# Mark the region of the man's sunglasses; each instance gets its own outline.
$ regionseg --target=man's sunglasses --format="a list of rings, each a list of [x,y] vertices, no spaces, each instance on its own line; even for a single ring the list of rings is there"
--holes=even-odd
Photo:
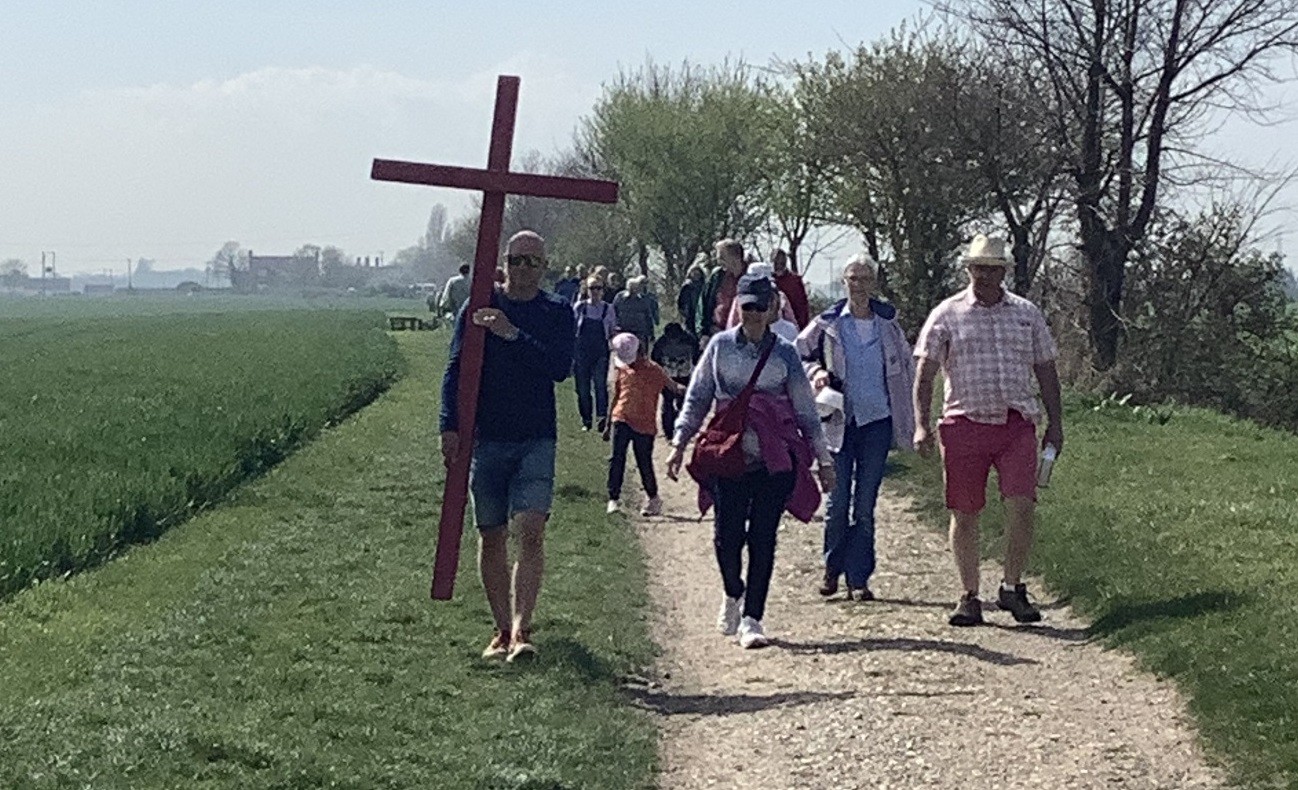
[[[605,289],[601,286],[591,286],[587,289],[590,291],[602,291]]]
[[[530,268],[540,268],[544,266],[544,259],[531,255],[509,255],[506,260],[510,266],[526,266]]]
[[[750,302],[740,305],[740,310],[745,311],[764,312],[769,308],[769,304],[763,304]]]

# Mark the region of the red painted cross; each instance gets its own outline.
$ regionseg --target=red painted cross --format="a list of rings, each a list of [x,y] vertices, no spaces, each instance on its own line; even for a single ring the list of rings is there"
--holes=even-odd
[[[508,194],[608,203],[617,202],[618,184],[614,182],[509,172],[520,79],[515,76],[499,76],[488,161],[486,170],[377,159],[373,162],[371,178],[377,180],[476,190],[484,192],[468,308],[469,314],[489,304],[500,247],[505,201]],[[485,341],[486,330],[467,321],[462,342],[458,389],[460,449],[447,470],[431,592],[433,599],[449,600],[453,592],[468,492],[468,482]]]

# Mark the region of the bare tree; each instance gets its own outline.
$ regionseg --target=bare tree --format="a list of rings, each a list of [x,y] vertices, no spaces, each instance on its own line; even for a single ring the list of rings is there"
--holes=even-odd
[[[948,86],[949,100],[934,107],[935,111],[950,113],[949,123],[968,156],[967,167],[981,174],[986,188],[989,214],[999,217],[1011,239],[1014,264],[1012,287],[1019,294],[1028,294],[1044,261],[1054,219],[1066,195],[1063,173],[1066,161],[1063,147],[1051,118],[1051,105],[1036,99],[1049,85],[1041,70],[1008,70],[1002,56],[985,46],[969,44],[958,55],[964,62],[957,79]]]
[[[1107,369],[1116,361],[1122,334],[1121,307],[1129,259],[1148,232],[1171,169],[1194,165],[1196,144],[1208,132],[1215,113],[1228,111],[1265,115],[1258,88],[1277,78],[1272,70],[1277,57],[1298,47],[1298,0],[957,0],[946,7],[972,22],[990,44],[1005,51],[1016,63],[1047,74],[1057,138],[1065,144],[1088,280],[1089,335],[1096,368]]]
[[[826,224],[833,213],[830,168],[818,155],[811,135],[807,109],[798,103],[797,93],[775,83],[766,87],[766,101],[762,102],[761,121],[765,138],[759,171],[761,201],[768,213],[768,232],[777,238],[777,244],[787,252],[790,269],[795,272],[804,271],[811,257],[802,255],[802,247],[816,228]],[[784,69],[792,75],[792,66]]]

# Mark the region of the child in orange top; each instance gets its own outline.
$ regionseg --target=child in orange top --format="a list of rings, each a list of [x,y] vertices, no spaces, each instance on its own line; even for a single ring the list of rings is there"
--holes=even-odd
[[[648,350],[633,333],[622,333],[611,339],[612,355],[617,372],[612,401],[611,420],[603,435],[606,441],[612,436],[613,450],[610,459],[608,486],[609,499],[607,509],[610,514],[618,512],[620,496],[624,477],[628,444],[633,449],[643,486],[649,499],[641,514],[648,516],[661,514],[662,507],[653,466],[653,452],[659,396],[665,390],[679,394],[684,388],[668,376],[664,369],[647,357]]]

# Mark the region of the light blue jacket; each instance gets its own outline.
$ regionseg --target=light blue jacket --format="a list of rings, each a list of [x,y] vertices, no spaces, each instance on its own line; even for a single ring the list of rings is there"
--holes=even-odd
[[[738,327],[713,334],[694,370],[685,397],[685,402],[675,425],[674,445],[684,447],[700,429],[715,405],[723,404],[737,397],[751,377],[765,343],[774,342],[775,346],[756,384],[756,391],[788,399],[796,415],[799,428],[812,445],[818,460],[829,462],[830,457],[811,387],[797,351],[792,344],[768,331],[765,339],[758,344],[748,341]],[[756,436],[745,435],[745,451],[756,447]]]

